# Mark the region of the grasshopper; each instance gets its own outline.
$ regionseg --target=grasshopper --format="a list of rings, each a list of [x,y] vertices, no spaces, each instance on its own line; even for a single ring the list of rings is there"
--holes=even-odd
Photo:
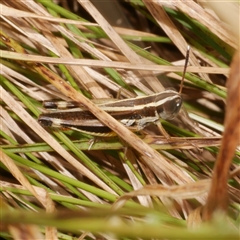
[[[107,102],[96,103],[99,107],[108,113],[132,131],[140,131],[150,124],[159,122],[159,118],[166,120],[174,118],[180,110],[182,105],[182,99],[181,95],[182,85],[184,78],[189,57],[189,48],[188,48],[182,79],[180,90],[179,92],[172,90],[166,90],[162,92],[147,96],[143,96],[134,98],[119,100],[110,100]],[[73,109],[62,110],[41,114],[38,119],[38,122],[44,127],[65,128],[80,131],[78,132],[87,133],[96,136],[111,136],[115,134],[94,116],[90,111],[83,107],[80,107],[73,102],[44,102],[45,108],[56,108],[60,109],[65,108],[71,108]]]

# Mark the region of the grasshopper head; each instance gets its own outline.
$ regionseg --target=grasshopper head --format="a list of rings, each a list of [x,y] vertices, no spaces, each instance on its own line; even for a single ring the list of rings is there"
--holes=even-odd
[[[182,99],[180,95],[176,94],[175,94],[167,99],[162,105],[161,111],[158,111],[159,117],[165,120],[173,119],[179,112],[181,108],[182,104]]]

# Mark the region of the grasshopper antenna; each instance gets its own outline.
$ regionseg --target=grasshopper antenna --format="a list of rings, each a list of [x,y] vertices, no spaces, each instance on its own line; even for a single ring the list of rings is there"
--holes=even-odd
[[[186,58],[184,66],[183,75],[182,76],[180,88],[179,93],[180,95],[182,93],[183,85],[184,80],[187,67],[189,59],[190,47],[188,44],[186,55]]]

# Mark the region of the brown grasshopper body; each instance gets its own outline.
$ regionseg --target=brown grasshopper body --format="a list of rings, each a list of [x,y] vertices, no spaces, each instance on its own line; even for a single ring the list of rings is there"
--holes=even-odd
[[[140,97],[109,102],[98,104],[98,106],[124,125],[133,131],[139,131],[152,123],[156,123],[160,118],[165,119],[173,119],[178,113],[182,104],[182,98],[178,93],[172,90],[166,90],[166,91],[148,96],[144,96]],[[41,114],[38,120],[41,125],[45,127],[52,127],[57,128],[61,127],[75,130],[93,135],[109,135],[110,129],[108,128],[102,123],[89,111],[83,108],[74,108],[70,110],[64,110]],[[44,105],[57,107],[58,104],[53,102],[48,102]],[[71,107],[73,107],[75,103],[70,103]]]

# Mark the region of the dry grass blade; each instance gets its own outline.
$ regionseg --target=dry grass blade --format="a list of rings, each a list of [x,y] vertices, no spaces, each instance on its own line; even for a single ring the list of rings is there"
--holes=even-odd
[[[61,58],[47,57],[41,56],[40,59],[42,63],[58,64],[75,65],[85,66],[100,67],[109,67],[121,69],[140,70],[156,71],[157,72],[161,71],[164,72],[179,72],[184,68],[181,66],[168,66],[160,65],[162,66],[146,64],[137,64],[122,62],[113,62],[97,60],[79,59],[65,58]],[[197,73],[221,74],[226,74],[230,73],[228,68],[213,67],[215,68],[209,67],[203,67],[189,66],[187,70],[188,72]],[[24,61],[35,62],[39,61],[39,56],[32,55],[28,54],[23,54],[12,52],[0,50],[0,53],[3,58],[16,59],[20,59]]]
[[[217,137],[211,138],[212,137],[200,138],[182,138],[172,137],[169,139],[164,138],[166,137],[160,136],[156,136],[148,135],[144,137],[144,141],[156,149],[192,149],[196,148],[196,146],[199,148],[210,146],[220,146],[221,142],[221,137]]]
[[[187,51],[187,47],[188,45],[184,38],[178,30],[165,11],[162,5],[157,3],[156,1],[150,1],[146,0],[148,1],[144,1],[149,10],[152,14],[155,19],[158,23],[163,29],[169,37],[172,40],[182,53],[184,56]],[[189,60],[193,66],[199,66],[198,60],[197,60],[195,56],[191,54]],[[205,79],[208,79],[208,76],[205,74],[200,75]]]
[[[15,178],[27,189],[34,195],[43,206],[46,210],[46,211],[50,213],[54,212],[55,208],[55,206],[52,200],[48,195],[47,191],[43,189],[40,189],[40,191],[36,191],[27,179],[16,165],[12,159],[7,156],[4,152],[0,151],[0,160],[10,171]],[[13,235],[17,239],[21,236],[20,238],[23,238],[22,234],[24,231],[24,239],[32,239],[34,235],[35,236],[40,236],[36,227],[36,229],[32,227],[25,226],[21,227],[25,229],[23,229],[16,227],[10,226],[10,230]],[[56,229],[53,227],[47,227],[46,232],[46,236],[51,237],[51,239],[57,239],[56,234]]]
[[[90,1],[86,1],[78,0],[79,3],[91,14],[106,33],[115,44],[117,47],[131,63],[139,64],[144,63],[148,64],[149,62],[142,58],[131,49],[121,38],[115,31],[113,28],[104,18],[98,11]],[[145,77],[145,79],[154,90],[160,92],[164,90],[164,89],[160,82],[154,76],[152,77]],[[149,74],[149,72],[141,71],[140,74]]]
[[[231,65],[231,69],[229,77],[227,84],[228,90],[227,104],[227,108],[226,115],[224,123],[225,129],[223,134],[222,143],[220,150],[214,169],[212,183],[207,202],[204,208],[203,216],[205,220],[210,220],[213,216],[214,212],[220,211],[227,212],[229,198],[228,193],[228,180],[230,168],[234,154],[236,148],[240,142],[240,117],[240,74],[239,70],[240,62],[240,53],[236,52]]]
[[[41,232],[39,228],[33,225],[23,225],[21,226],[9,226],[9,230],[14,238],[15,239],[23,239],[27,240],[38,239],[44,239],[44,235]],[[50,235],[51,239],[55,239],[54,240],[58,239],[55,234],[54,235]]]
[[[29,12],[22,11],[12,8],[6,6],[2,4],[0,4],[1,11],[2,16],[13,16],[21,18],[21,17],[34,18],[41,19],[52,22],[56,22],[59,23],[59,22],[64,23],[81,25],[92,26],[98,26],[98,24],[85,22],[81,21],[77,21],[73,20],[59,18],[49,17],[45,17],[41,15],[34,14]]]
[[[144,195],[158,196],[163,197],[167,197],[175,199],[183,199],[196,198],[204,194],[209,190],[210,186],[210,181],[208,180],[203,180],[194,183],[184,184],[186,185],[172,186],[164,186],[157,184],[159,185],[148,185],[135,191],[130,192],[125,194],[126,195],[122,196],[114,203],[113,208],[115,210],[123,206],[127,200],[135,196]]]
[[[39,193],[35,191],[35,190],[22,173],[13,161],[12,159],[7,156],[4,152],[0,151],[1,157],[0,159],[3,164],[11,170],[11,172],[17,180],[31,192],[39,201],[46,209],[46,202],[44,198],[46,196],[43,196],[39,195]]]
[[[188,14],[192,17],[197,20],[203,24],[220,38],[225,42],[227,43],[236,49],[237,49],[238,45],[237,44],[237,38],[233,38],[230,36],[234,35],[231,32],[232,28],[229,32],[228,26],[224,26],[224,25],[219,23],[221,22],[206,11],[199,5],[193,1],[178,1],[180,2],[176,2],[176,7],[180,9]],[[230,5],[235,3],[227,3],[222,3],[226,5],[225,6],[223,5],[223,9],[227,9],[231,11],[232,10],[233,10]],[[216,2],[216,3],[209,1],[210,3],[209,4],[221,6],[222,4]],[[235,22],[237,17],[238,17],[235,13],[237,11],[234,11],[234,20],[230,22],[232,23]],[[234,6],[236,6],[235,10],[239,11],[237,4]],[[228,19],[230,18],[225,18]],[[233,26],[236,24],[232,25]],[[231,29],[231,24],[230,26]]]
[[[46,130],[41,127],[17,102],[3,89],[0,87],[2,95],[2,100],[6,102],[11,109],[15,112],[17,112],[19,117],[31,127],[34,131],[38,133],[38,135],[42,137],[43,140],[47,142],[50,146],[58,152],[68,161],[84,175],[86,176],[98,185],[110,192],[113,192],[109,187],[100,180],[85,167],[79,162],[70,154],[64,149],[61,146],[52,136],[48,134]]]

